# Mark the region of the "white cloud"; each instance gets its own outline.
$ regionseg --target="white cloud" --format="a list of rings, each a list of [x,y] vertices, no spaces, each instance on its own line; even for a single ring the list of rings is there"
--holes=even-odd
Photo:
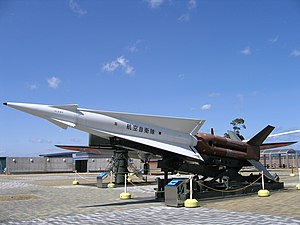
[[[185,14],[181,15],[178,19],[178,21],[183,22],[187,22],[191,19],[190,18],[189,14]]]
[[[208,97],[212,97],[211,98],[220,96],[220,94],[218,93],[213,92],[209,94]]]
[[[279,38],[278,34],[276,37],[272,38],[269,40],[270,44],[273,44],[277,42]]]
[[[33,83],[26,83],[26,88],[27,88],[33,91],[34,90],[38,89],[38,85]]]
[[[117,57],[117,61],[116,59],[117,63],[118,63],[122,66],[125,67],[127,63],[127,60],[122,56],[118,58]]]
[[[82,9],[80,5],[74,0],[69,0],[69,6],[71,10],[81,16],[85,15],[86,13],[87,15],[87,11]]]
[[[48,79],[47,78],[48,85],[50,88],[54,88],[54,89],[58,88],[60,83],[61,83],[61,80],[59,78],[52,76],[54,77],[52,77]]]
[[[266,142],[282,142],[295,141],[299,140],[300,136],[300,130],[289,129],[290,131],[279,133],[275,131],[273,132],[277,134],[270,135],[269,137],[268,137]],[[300,146],[299,143],[297,143],[287,147],[288,148],[299,149]]]
[[[246,47],[240,51],[241,54],[246,55],[251,55],[251,48],[248,46]]]
[[[129,75],[133,75],[134,73],[134,68],[132,66],[128,65],[126,65],[124,69],[125,69],[125,73]]]
[[[128,75],[134,75],[135,71],[133,66],[129,65],[129,61],[123,56],[121,56],[111,62],[107,63],[102,66],[102,71],[107,72],[113,72],[119,68],[120,68]]]
[[[158,8],[159,6],[163,4],[164,0],[147,0],[148,5],[149,7],[155,9],[153,8]]]
[[[300,50],[294,49],[290,54],[290,56],[299,57],[300,55]]]
[[[138,52],[138,45],[143,41],[141,40],[137,40],[137,41],[127,47],[127,50],[132,53],[137,52]]]
[[[29,87],[30,90],[35,90],[39,87],[35,84],[30,84]]]
[[[103,65],[102,70],[106,72],[114,72],[119,66],[118,62],[117,61],[113,61],[109,63],[105,63],[107,64]]]
[[[188,4],[188,8],[189,10],[193,9],[197,7],[197,3],[196,0],[189,0]]]
[[[206,104],[202,106],[201,105],[201,110],[205,110],[203,111],[209,110],[213,107],[212,106],[211,104]]]

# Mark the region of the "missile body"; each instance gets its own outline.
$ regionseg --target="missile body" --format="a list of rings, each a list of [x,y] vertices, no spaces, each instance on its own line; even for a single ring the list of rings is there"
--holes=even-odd
[[[117,137],[131,141],[136,142],[158,148],[193,159],[201,160],[201,156],[192,147],[197,145],[197,138],[191,133],[194,129],[200,128],[204,121],[179,118],[175,118],[155,116],[134,114],[120,113],[93,110],[80,108],[76,105],[68,105],[58,106],[34,104],[6,102],[5,105],[47,120],[64,129],[70,127],[101,137],[106,138]],[[166,124],[166,120],[172,122],[171,124]],[[180,131],[182,126],[183,132]],[[189,128],[190,132],[186,132]]]
[[[183,157],[191,160],[204,161],[200,154],[243,160],[259,160],[260,156],[260,148],[263,142],[275,127],[268,126],[247,142],[243,142],[237,139],[231,138],[231,139],[205,133],[197,133],[205,121],[201,120],[147,115],[112,112],[103,111],[79,108],[77,105],[65,105],[59,106],[8,102],[3,105],[5,105],[45,119],[64,129],[71,127],[106,139],[117,138],[124,140],[131,144],[127,146],[123,143],[122,147],[130,149],[140,150],[145,146],[149,146],[148,150],[153,153],[168,157],[171,155]],[[263,146],[269,148],[274,147],[276,143]],[[295,142],[286,142],[281,144],[288,145]],[[136,145],[137,147],[131,147]]]

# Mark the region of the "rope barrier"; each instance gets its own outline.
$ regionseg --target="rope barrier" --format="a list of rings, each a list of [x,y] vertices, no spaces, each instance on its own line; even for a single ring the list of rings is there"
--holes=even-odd
[[[143,189],[140,187],[136,185],[130,180],[127,179],[127,181],[135,187],[136,187],[145,192],[152,192],[152,191],[144,189]],[[163,191],[156,191],[159,192],[165,192]]]
[[[241,188],[230,190],[222,190],[214,188],[204,184],[199,181],[192,179],[200,185],[208,189],[218,192],[230,193],[231,192],[238,192],[243,190],[253,185],[259,181],[262,177],[263,176],[264,176],[269,179],[275,182],[279,182],[279,181],[271,179],[271,178],[264,174],[262,175],[260,175],[256,180],[249,184]],[[136,187],[145,192],[152,192],[152,191],[144,189],[139,186],[135,185],[131,180],[126,180],[135,187]],[[75,171],[75,181],[77,176],[87,181],[91,181],[92,178],[88,179],[87,179],[83,177]],[[184,184],[188,183],[190,179],[185,179],[184,182],[180,183],[178,187],[179,187]],[[103,180],[111,176],[106,175],[103,179]],[[164,191],[155,191],[158,192],[166,192]]]
[[[83,177],[78,173],[77,172],[76,170],[75,173],[75,180],[77,180],[77,176],[87,181],[91,181],[93,179],[94,181],[94,178],[91,178],[87,179]],[[107,176],[103,179],[104,180]]]
[[[275,179],[268,177],[264,172],[264,176],[270,180],[271,180],[277,183],[281,183],[280,182],[279,180],[273,180]]]
[[[262,175],[260,176],[253,182],[248,185],[247,185],[244,187],[232,190],[222,190],[213,188],[202,183],[198,181],[196,181],[198,184],[203,186],[214,191],[219,192],[229,193],[232,192],[237,192],[245,189],[251,186],[257,182],[258,180],[262,178]]]

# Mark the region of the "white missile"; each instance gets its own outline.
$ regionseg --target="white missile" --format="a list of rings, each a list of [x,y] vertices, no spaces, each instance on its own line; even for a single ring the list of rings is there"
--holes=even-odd
[[[103,111],[79,108],[77,104],[59,106],[35,104],[7,102],[3,104],[21,111],[43,118],[64,129],[71,127],[107,139],[115,137],[152,147],[161,150],[162,155],[168,152],[177,154],[193,160],[203,160],[200,155],[194,147],[198,144],[195,135],[206,120],[203,120],[157,116]]]

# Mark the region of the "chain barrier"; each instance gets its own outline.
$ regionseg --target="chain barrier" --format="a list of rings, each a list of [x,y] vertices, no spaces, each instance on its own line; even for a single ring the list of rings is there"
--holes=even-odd
[[[257,179],[248,185],[244,186],[244,187],[232,190],[222,190],[213,188],[202,183],[198,181],[195,181],[200,185],[206,187],[208,189],[218,192],[230,193],[231,192],[237,192],[245,189],[251,186],[257,182],[262,178],[262,175],[260,175]]]
[[[76,172],[78,171],[73,172],[75,173],[75,180],[77,180],[77,176],[82,179],[90,182],[92,179],[94,180],[94,178],[89,178],[89,179],[83,177],[78,173]],[[103,180],[107,178],[109,176],[105,176],[105,178]]]
[[[264,173],[264,176],[270,180],[271,180],[276,183],[280,183],[280,181],[278,180],[276,180],[268,176]]]
[[[135,187],[136,187],[145,192],[152,192],[152,191],[144,189],[139,186],[135,185],[131,180],[127,179],[127,183],[128,182],[134,186]],[[163,191],[156,191],[159,192],[165,192]]]
[[[262,177],[263,176],[264,176],[269,179],[275,182],[279,182],[279,181],[271,179],[271,178],[264,174],[262,175],[260,175],[256,180],[249,184],[241,188],[236,189],[232,190],[222,190],[211,187],[202,183],[201,182],[194,179],[192,179],[200,185],[208,189],[218,192],[230,193],[231,192],[238,192],[243,190],[253,185],[259,181]],[[128,182],[135,187],[136,187],[145,192],[151,192],[148,190],[144,189],[139,186],[135,185],[132,181],[127,179]],[[87,181],[91,181],[92,178],[88,179],[87,179],[83,177],[76,171],[75,172],[75,181],[77,176]],[[184,184],[188,183],[190,179],[188,178],[189,179],[185,179],[184,182],[180,183],[178,187],[182,186]],[[110,175],[106,175],[103,180],[109,177],[110,177]],[[164,191],[155,191],[158,192],[166,192]]]

